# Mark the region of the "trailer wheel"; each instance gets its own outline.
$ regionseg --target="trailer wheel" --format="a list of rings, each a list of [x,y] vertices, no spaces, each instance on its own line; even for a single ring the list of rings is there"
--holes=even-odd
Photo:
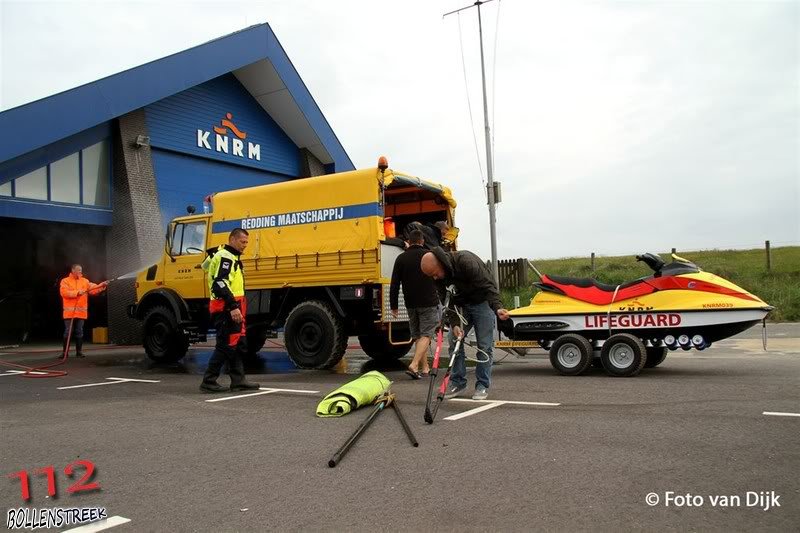
[[[553,343],[550,349],[550,360],[551,364],[557,371],[563,375],[578,375],[585,371],[591,364],[593,355],[593,350],[591,345],[585,337],[575,334],[564,334],[556,339]]]
[[[406,355],[409,351],[413,343],[398,345],[392,345],[389,341],[387,333],[381,332],[377,332],[367,335],[362,335],[358,336],[359,342],[364,352],[371,358],[377,361],[386,362],[390,362],[398,359]]]
[[[646,350],[646,359],[645,368],[652,368],[656,367],[662,363],[666,358],[668,354],[668,349],[665,347],[647,347]]]
[[[189,341],[180,329],[175,316],[171,309],[164,306],[154,306],[145,314],[143,330],[143,346],[149,358],[158,362],[172,362],[177,361],[184,357],[189,347]]]
[[[646,349],[642,341],[637,337],[633,335],[625,333],[619,333],[611,336],[604,344],[601,351],[601,358],[603,366],[608,374],[618,377],[631,377],[637,375],[643,368],[647,359]]]
[[[336,365],[342,358],[347,347],[347,338],[342,320],[326,302],[313,300],[300,303],[290,311],[285,324],[285,342],[289,356],[297,367],[305,369],[327,369]]]

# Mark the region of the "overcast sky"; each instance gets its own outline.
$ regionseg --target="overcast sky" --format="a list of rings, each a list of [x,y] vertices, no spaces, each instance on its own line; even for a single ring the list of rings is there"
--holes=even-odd
[[[502,183],[503,198],[497,209],[499,258],[604,255],[653,251],[757,247],[769,238],[774,246],[800,243],[800,2],[682,1],[637,2],[496,0],[483,6],[487,80],[495,154],[495,179]],[[187,48],[257,23],[268,21],[357,168],[374,166],[378,155],[387,154],[391,167],[451,186],[458,202],[457,223],[461,230],[460,246],[489,257],[489,222],[482,182],[485,159],[476,9],[442,19],[442,13],[470,4],[469,0],[299,0],[244,2],[16,2],[3,0],[0,15],[0,109],[11,108]]]

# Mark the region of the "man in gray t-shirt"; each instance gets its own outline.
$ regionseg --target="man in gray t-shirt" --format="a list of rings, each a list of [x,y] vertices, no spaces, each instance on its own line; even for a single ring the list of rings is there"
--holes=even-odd
[[[402,285],[405,304],[408,311],[411,336],[416,342],[414,356],[406,372],[412,379],[419,379],[423,373],[429,373],[429,362],[426,354],[438,323],[438,311],[439,299],[434,281],[423,273],[420,266],[422,256],[428,251],[424,246],[424,235],[420,230],[413,230],[409,236],[409,246],[395,261],[390,289],[390,308],[394,317],[398,317],[399,307],[399,290]]]

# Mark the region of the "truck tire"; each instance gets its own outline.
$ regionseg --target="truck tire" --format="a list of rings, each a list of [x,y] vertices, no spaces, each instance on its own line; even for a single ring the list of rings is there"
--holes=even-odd
[[[284,331],[286,348],[290,358],[298,368],[309,369],[327,369],[336,365],[342,358],[347,347],[347,337],[341,317],[325,302],[313,300],[300,303],[289,312],[285,325]]]
[[[165,306],[154,306],[145,313],[143,332],[143,346],[149,358],[158,362],[174,362],[180,360],[186,353],[190,343],[179,327],[173,311]]]
[[[358,336],[359,342],[363,351],[371,358],[377,361],[384,362],[390,362],[398,359],[406,355],[409,351],[413,343],[401,345],[392,345],[389,341],[387,333],[382,332]]]
[[[665,347],[647,347],[646,350],[646,359],[645,368],[652,368],[656,367],[662,363],[666,358],[669,350]]]
[[[611,336],[603,345],[601,352],[601,358],[603,366],[608,374],[617,377],[629,377],[636,376],[641,371],[645,364],[647,359],[646,349],[642,341],[637,337],[633,335],[625,333],[619,333]]]
[[[583,336],[576,334],[564,334],[557,338],[553,343],[550,349],[550,360],[551,364],[557,371],[563,375],[574,376],[582,373],[591,366],[593,355],[593,351],[591,343]]]

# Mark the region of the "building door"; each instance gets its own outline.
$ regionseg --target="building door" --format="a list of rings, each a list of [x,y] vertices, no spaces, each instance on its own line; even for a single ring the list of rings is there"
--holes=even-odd
[[[92,283],[106,280],[106,227],[0,217],[0,240],[3,244],[0,283],[0,344],[18,344],[24,341],[56,341],[63,335],[62,306],[59,291],[60,280],[69,274],[72,263],[81,263],[85,275]],[[89,307],[89,318],[85,327],[85,336],[91,339],[91,328],[107,324],[106,298],[104,293],[90,298]]]

